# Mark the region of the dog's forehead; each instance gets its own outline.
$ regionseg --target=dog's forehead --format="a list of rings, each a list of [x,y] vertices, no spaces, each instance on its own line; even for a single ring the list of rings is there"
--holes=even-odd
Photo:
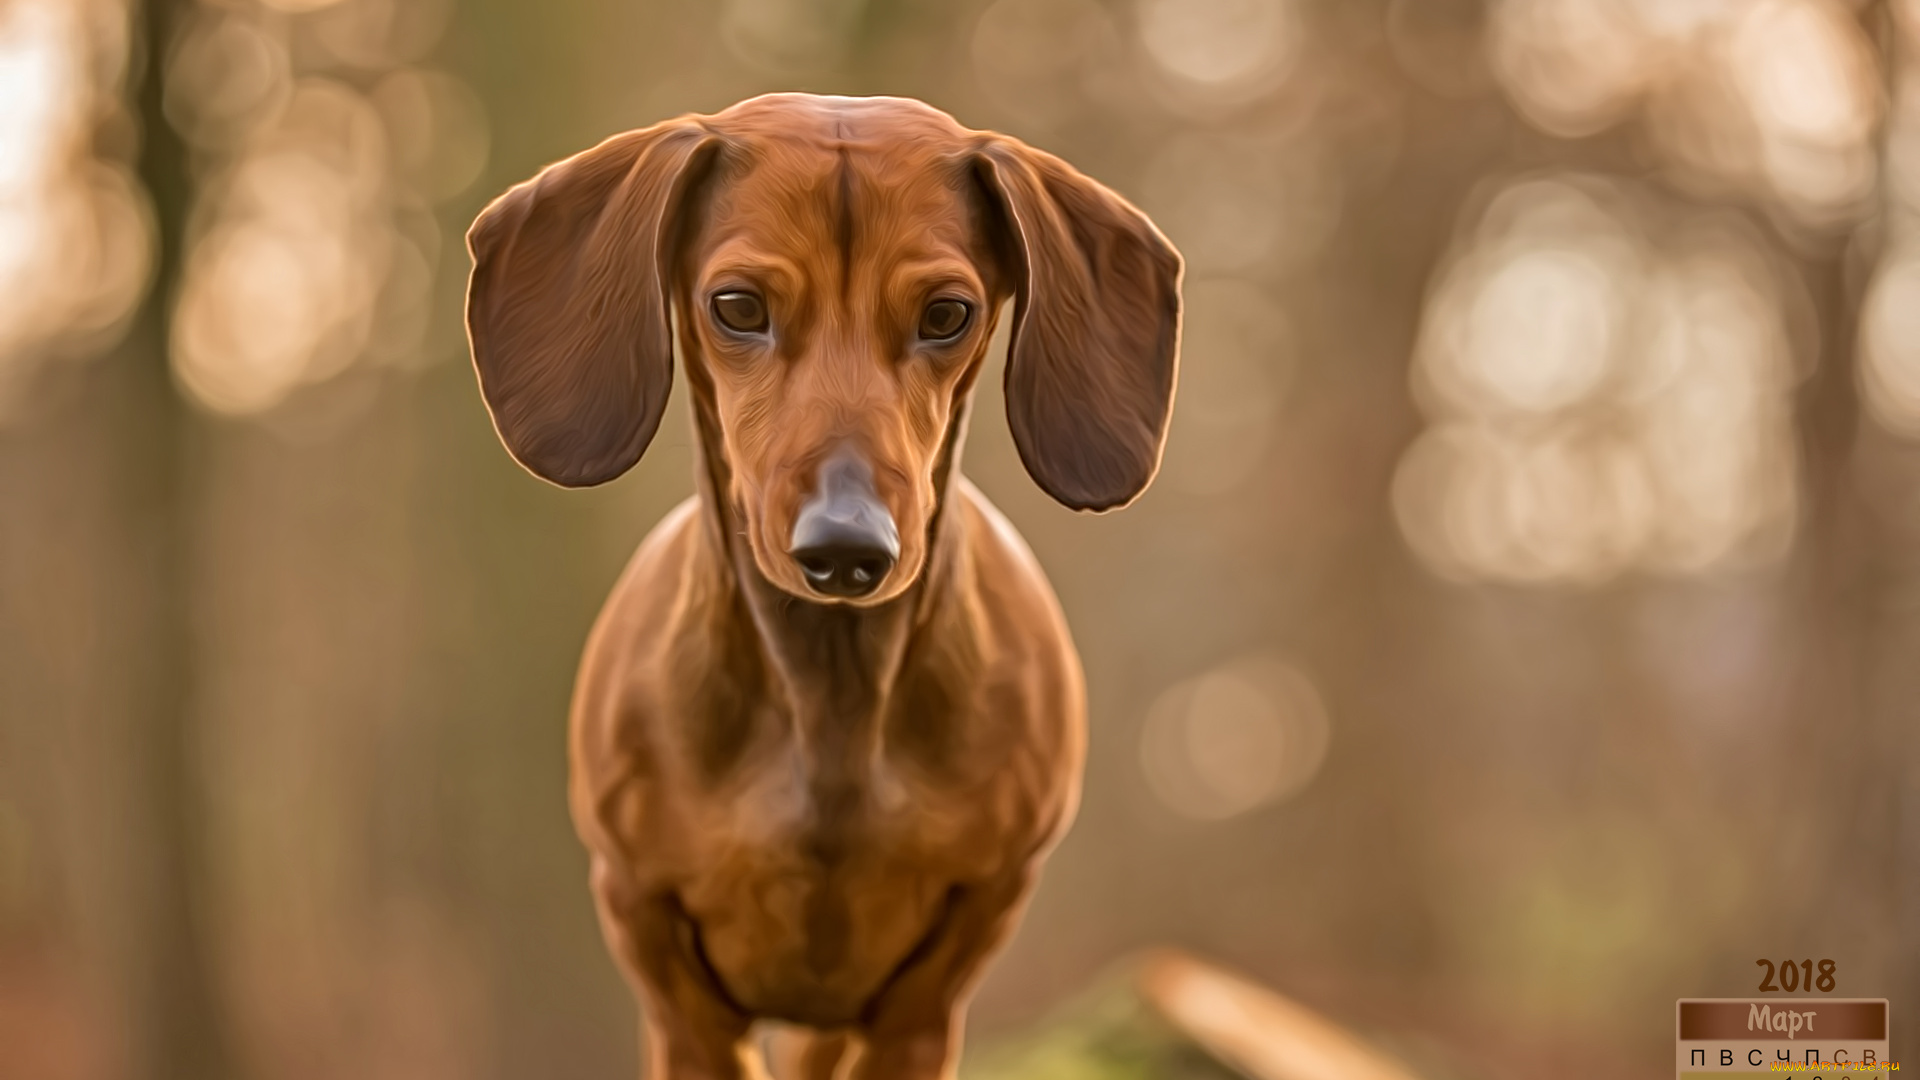
[[[910,248],[941,239],[963,245],[972,227],[965,161],[982,137],[929,106],[902,98],[844,98],[799,94],[775,94],[752,99],[707,119],[707,126],[735,148],[737,167],[714,195],[724,218],[735,226],[765,233],[764,240],[807,245],[857,232],[862,244],[889,237]]]
[[[752,98],[707,119],[709,127],[738,149],[744,167],[737,179],[740,186],[792,197],[844,194],[850,184],[858,188],[852,198],[885,193],[882,203],[892,205],[942,201],[957,191],[964,157],[979,144],[981,134],[964,128],[944,113],[912,99],[881,97],[857,98],[784,93]]]

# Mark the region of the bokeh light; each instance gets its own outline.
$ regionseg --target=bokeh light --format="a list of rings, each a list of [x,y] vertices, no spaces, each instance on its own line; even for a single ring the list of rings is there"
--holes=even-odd
[[[1794,370],[1780,284],[1752,232],[1726,221],[1696,221],[1676,232],[1657,230],[1646,194],[1606,180],[1570,176],[1515,181],[1493,197],[1430,297],[1413,378],[1434,426],[1409,449],[1395,484],[1395,509],[1409,541],[1427,563],[1448,576],[1517,581],[1601,581],[1632,568],[1687,573],[1763,563],[1781,555],[1794,527],[1796,486],[1789,399]]]
[[[1234,661],[1169,688],[1156,699],[1147,713],[1140,741],[1140,762],[1152,793],[1178,815],[1198,820],[1231,818],[1290,795],[1304,787],[1318,771],[1327,753],[1329,720],[1319,692],[1300,668],[1272,656],[1254,656]]]
[[[202,403],[219,412],[252,413],[277,404],[299,385],[327,380],[352,363],[366,347],[375,297],[384,289],[391,241],[385,227],[386,144],[378,113],[368,100],[340,83],[316,78],[300,82],[270,130],[256,133],[228,176],[216,223],[198,240],[189,263],[176,337],[176,365],[184,386]]]
[[[1901,53],[1899,91],[1893,98],[1887,125],[1885,234],[1880,262],[1863,298],[1859,335],[1859,381],[1866,410],[1882,429],[1909,439],[1920,438],[1920,77],[1920,50],[1920,4],[1907,3],[1899,10],[1907,48]]]
[[[1824,229],[1862,213],[1875,176],[1872,135],[1881,107],[1871,48],[1850,6],[1835,0],[1629,0],[1500,0],[1494,6],[1489,36],[1495,71],[1516,106],[1536,125],[1559,136],[1591,135],[1645,108],[1655,142],[1691,183],[1735,188],[1770,203],[1800,223]]]
[[[314,14],[295,20],[249,5],[206,7],[186,38],[182,53],[195,62],[176,66],[168,88],[169,113],[208,160],[207,183],[177,315],[174,361],[181,384],[196,402],[220,414],[249,415],[270,411],[302,387],[326,382],[358,364],[415,358],[428,326],[427,302],[440,242],[431,207],[468,189],[484,167],[488,147],[484,114],[471,90],[454,76],[397,60],[423,50],[444,17],[444,4],[402,10],[383,0],[338,0],[286,8]]]
[[[1575,136],[1597,131],[1625,115],[1638,92],[1651,80],[1661,59],[1657,39],[1652,39],[1637,17],[1640,4],[1607,0],[1501,0],[1493,5],[1488,44],[1497,76],[1529,120],[1556,134]]]
[[[1878,88],[1871,48],[1850,11],[1838,4],[1813,0],[1767,0],[1742,11],[1728,44],[1728,64],[1760,136],[1760,167],[1777,196],[1808,217],[1817,217],[1832,209],[1858,207],[1872,189],[1876,162],[1870,138],[1879,112]]]
[[[1920,435],[1920,259],[1908,257],[1893,261],[1878,274],[1869,293],[1863,319],[1862,378],[1867,403],[1875,419],[1889,429],[1904,435]]]
[[[1156,65],[1171,78],[1178,89],[1208,100],[1239,100],[1270,89],[1287,76],[1302,41],[1292,0],[1142,0],[1137,13],[1142,44]]]
[[[96,154],[95,131],[123,109],[119,99],[127,27],[125,9],[117,0],[17,0],[0,6],[0,422],[21,410],[36,370],[51,356],[95,351],[112,338],[131,313],[147,281],[152,240],[144,202],[123,163]]]

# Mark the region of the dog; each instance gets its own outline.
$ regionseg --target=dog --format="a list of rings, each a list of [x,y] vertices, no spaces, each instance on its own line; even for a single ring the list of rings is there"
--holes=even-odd
[[[909,1080],[953,1075],[968,995],[1019,919],[1040,868],[1077,809],[1085,741],[1083,676],[1058,602],[1024,540],[958,469],[971,396],[1001,310],[1013,301],[1004,390],[1012,436],[1030,478],[1063,506],[1096,513],[1132,503],[1157,472],[1177,381],[1181,256],[1141,211],[1057,158],[909,99],[773,94],[619,135],[548,168],[493,201],[471,227],[467,327],[480,389],[501,441],[526,470],[559,486],[593,486],[619,477],[644,454],[668,399],[676,338],[691,398],[698,490],[647,535],[616,585],[586,644],[570,712],[570,812],[591,860],[590,885],[607,944],[639,1000],[648,1076],[678,1080],[764,1076],[755,1022],[791,1024],[785,1060],[801,1077]]]

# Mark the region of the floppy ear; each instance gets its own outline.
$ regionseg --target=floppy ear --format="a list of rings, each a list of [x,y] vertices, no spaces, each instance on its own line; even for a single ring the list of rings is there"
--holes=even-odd
[[[1149,484],[1158,468],[1175,389],[1180,306],[1181,257],[1145,216],[1119,196],[1055,157],[1010,139],[996,138],[980,151],[978,171],[1007,219],[1018,285],[1005,382],[1008,417],[1015,444],[1031,478],[1055,500],[1075,510],[1102,511],[1130,504]]]
[[[673,378],[666,267],[675,212],[694,178],[706,168],[718,138],[693,121],[677,120],[617,136],[548,168],[499,197],[481,213],[467,234],[474,265],[468,288],[467,325],[479,385],[500,438],[517,461],[545,480],[568,487],[593,486],[623,474],[639,459],[657,429]]]

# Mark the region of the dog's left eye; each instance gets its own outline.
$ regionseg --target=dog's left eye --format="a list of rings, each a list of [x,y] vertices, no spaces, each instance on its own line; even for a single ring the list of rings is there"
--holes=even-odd
[[[970,322],[971,309],[964,302],[950,299],[941,299],[930,303],[923,314],[918,331],[920,337],[927,340],[942,341],[949,340],[959,335]]]
[[[712,309],[717,320],[729,329],[742,333],[756,333],[764,331],[768,324],[766,305],[760,297],[751,292],[739,291],[730,291],[715,295],[712,300]]]

